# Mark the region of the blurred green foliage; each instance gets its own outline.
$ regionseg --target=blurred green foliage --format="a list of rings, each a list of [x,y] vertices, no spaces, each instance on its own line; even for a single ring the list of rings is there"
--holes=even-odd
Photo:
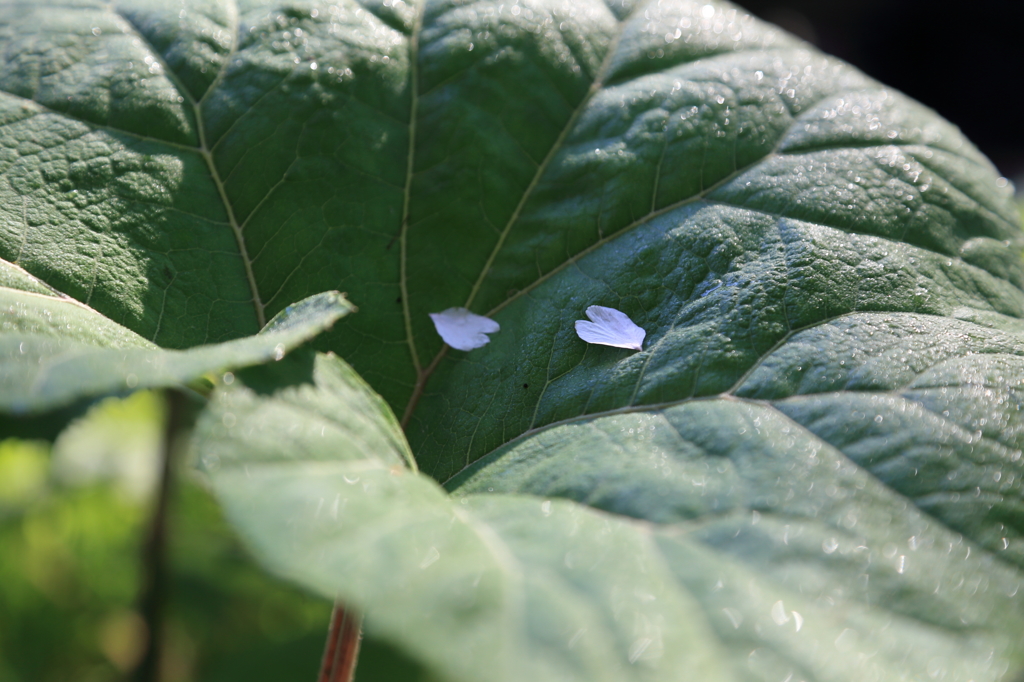
[[[140,392],[126,399],[103,401],[52,443],[0,438],[0,682],[100,682],[123,679],[140,655],[146,625],[136,610],[142,541],[149,521],[156,478],[163,409],[159,394]],[[217,506],[184,464],[179,462],[169,521],[170,580],[161,669],[161,682],[217,682],[315,679],[331,605],[266,575],[247,556],[220,516]]]

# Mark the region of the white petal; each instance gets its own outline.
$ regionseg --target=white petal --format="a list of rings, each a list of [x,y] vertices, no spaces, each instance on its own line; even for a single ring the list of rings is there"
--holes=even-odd
[[[489,318],[474,314],[462,307],[453,307],[439,313],[429,313],[438,333],[447,344],[456,349],[466,351],[481,347],[489,343],[490,339],[486,334],[494,333],[500,331],[500,325]]]
[[[638,326],[626,315],[617,309],[594,305],[587,308],[586,313],[591,321],[579,320],[575,322],[576,332],[581,339],[589,343],[636,350],[641,350],[646,333],[644,329]]]

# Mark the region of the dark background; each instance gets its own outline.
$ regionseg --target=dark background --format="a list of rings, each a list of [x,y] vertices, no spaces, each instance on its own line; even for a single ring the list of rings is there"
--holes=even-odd
[[[737,0],[747,10],[815,44],[824,51],[853,64],[871,76],[928,105],[955,124],[994,162],[1004,176],[1016,181],[1018,192],[1024,190],[1024,117],[1020,103],[1024,98],[1024,0],[983,0],[952,2],[941,0]]]

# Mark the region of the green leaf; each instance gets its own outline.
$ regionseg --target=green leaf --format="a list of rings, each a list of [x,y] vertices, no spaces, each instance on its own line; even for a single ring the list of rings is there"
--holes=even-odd
[[[176,11],[151,0],[96,1],[53,12],[37,1],[5,5],[2,41],[7,66],[1,79],[0,256],[164,347],[181,347],[250,334],[288,303],[327,289],[346,290],[365,312],[338,326],[322,344],[350,361],[402,416],[422,467],[440,480],[527,430],[565,419],[630,405],[656,404],[724,392],[791,331],[855,312],[903,312],[977,319],[1024,314],[1022,238],[1008,187],[998,185],[992,167],[955,128],[900,94],[730,6],[680,0],[666,3],[540,0],[524,7],[427,2],[393,5],[260,3],[189,0]],[[647,330],[648,351],[637,356],[585,347],[571,329],[591,303],[620,308]],[[472,355],[445,351],[428,315],[454,305],[496,318],[504,332]]]
[[[703,680],[776,679],[913,679],[933,673],[955,679],[995,679],[1024,662],[1024,615],[1021,573],[922,513],[867,472],[770,407],[729,400],[698,401],[666,409],[614,415],[552,428],[501,452],[449,498],[430,479],[404,469],[402,438],[388,410],[343,362],[321,354],[307,380],[258,393],[239,382],[219,390],[197,426],[197,453],[232,521],[273,571],[368,612],[368,632],[396,642],[442,680],[679,679],[680,670]],[[557,498],[569,497],[614,514]]]
[[[6,3],[0,12],[0,257],[29,273],[12,275],[38,327],[59,291],[161,347],[180,348],[250,335],[289,303],[326,290],[346,290],[363,309],[324,336],[320,347],[346,358],[401,417],[409,447],[384,422],[360,412],[323,443],[295,448],[286,411],[266,420],[253,462],[291,451],[301,466],[262,464],[255,483],[235,482],[221,492],[272,566],[321,590],[343,589],[310,566],[295,568],[276,557],[286,536],[277,523],[308,502],[307,467],[329,469],[355,448],[384,482],[413,452],[420,470],[459,493],[502,491],[507,501],[467,495],[467,510],[499,534],[521,522],[538,548],[570,540],[531,526],[541,495],[589,530],[610,523],[639,557],[656,556],[675,581],[656,605],[690,603],[706,624],[698,626],[739,678],[847,679],[900,678],[998,679],[1023,669],[1016,587],[1024,562],[1019,385],[1024,381],[1024,238],[1009,187],[958,130],[921,105],[726,3],[687,0],[602,2],[595,0],[340,2],[189,0],[172,8],[156,0],[82,1],[58,10],[38,1]],[[377,571],[364,585],[366,608],[400,608],[379,593],[383,557],[419,567],[413,540],[355,556],[311,530],[288,547],[307,560],[317,546]],[[590,304],[618,308],[647,331],[641,352],[586,345],[572,329]],[[427,314],[455,307],[493,318],[502,327],[487,346],[465,353],[444,348]],[[413,491],[393,492],[397,515],[454,505],[424,480],[406,473]],[[298,359],[251,377],[252,388],[270,396],[280,383],[306,384],[315,367]],[[477,676],[476,669],[444,669],[426,644],[381,615],[381,629],[446,676]],[[327,392],[311,399],[324,417],[339,408]],[[629,419],[652,419],[643,441]],[[365,519],[389,513],[371,500]],[[97,321],[99,338],[122,332]],[[362,451],[349,440],[372,438]]]
[[[145,441],[161,436],[163,396],[139,391],[124,400],[103,400],[86,418],[64,432],[51,455],[46,443],[0,439],[0,633],[0,678],[7,682],[29,682],[39,680],[120,680],[138,655],[144,623],[138,612],[138,592],[144,576],[139,564],[139,546],[154,506],[146,469],[159,469],[157,442],[147,448]],[[164,664],[197,678],[234,682],[245,680],[315,678],[331,603],[271,578],[246,555],[213,499],[190,475],[175,481],[169,509],[167,632],[173,633],[163,645]]]
[[[965,676],[975,675],[979,652],[994,644],[1018,668],[1024,655],[1019,563],[1019,538],[1006,528],[1014,548],[1002,554],[1006,564],[949,528],[912,506],[907,497],[886,487],[885,467],[866,465],[822,441],[770,405],[715,398],[662,409],[630,412],[554,427],[499,452],[462,481],[458,493],[512,492],[577,499],[603,510],[664,524],[663,546],[681,580],[691,586],[707,611],[716,615],[718,635],[734,646],[735,661],[757,646],[769,646],[762,655],[783,678],[791,672],[829,680],[841,670],[826,671],[832,654],[802,648],[800,637],[781,636],[782,628],[812,628],[805,641],[825,645],[849,627],[853,650],[876,650],[885,661],[874,661],[881,671],[844,674],[837,679],[862,679],[879,673],[882,679],[919,676],[925,668],[962,663]],[[934,455],[918,472],[898,477],[941,499],[946,491],[931,470],[944,466]],[[973,493],[957,505],[945,500],[964,520],[985,518],[979,506],[1002,518],[1000,507],[981,504]],[[947,455],[947,466],[972,467]],[[840,612],[849,619],[844,625],[834,622]],[[831,621],[835,630],[821,630],[822,623]],[[1007,550],[1001,539],[992,550]],[[780,598],[787,611],[773,605]]]
[[[314,296],[285,309],[257,336],[181,351],[161,350],[74,300],[0,287],[0,305],[4,308],[0,339],[0,411],[18,416],[49,411],[82,399],[140,389],[185,386],[206,374],[283,359],[286,353],[323,331],[353,308],[343,296],[334,292]]]
[[[389,410],[343,361],[320,354],[309,381],[258,394],[239,382],[218,392],[197,427],[198,456],[234,524],[249,538],[266,564],[283,575],[369,611],[369,631],[397,641],[444,679],[480,680],[563,679],[674,679],[683,668],[705,679],[723,679],[723,661],[693,598],[676,584],[649,531],[571,503],[512,496],[472,496],[452,501],[433,480],[405,469],[405,442]]]

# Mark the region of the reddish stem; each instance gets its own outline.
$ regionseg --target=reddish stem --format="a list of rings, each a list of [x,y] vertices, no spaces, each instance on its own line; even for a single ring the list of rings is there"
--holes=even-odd
[[[318,682],[353,682],[361,637],[361,616],[337,601],[333,610],[330,627],[322,661]]]
[[[404,431],[410,420],[413,412],[417,406],[425,388],[427,381],[446,354],[449,347],[445,344],[427,368],[419,373],[413,392],[408,402],[400,423],[400,425]]]

